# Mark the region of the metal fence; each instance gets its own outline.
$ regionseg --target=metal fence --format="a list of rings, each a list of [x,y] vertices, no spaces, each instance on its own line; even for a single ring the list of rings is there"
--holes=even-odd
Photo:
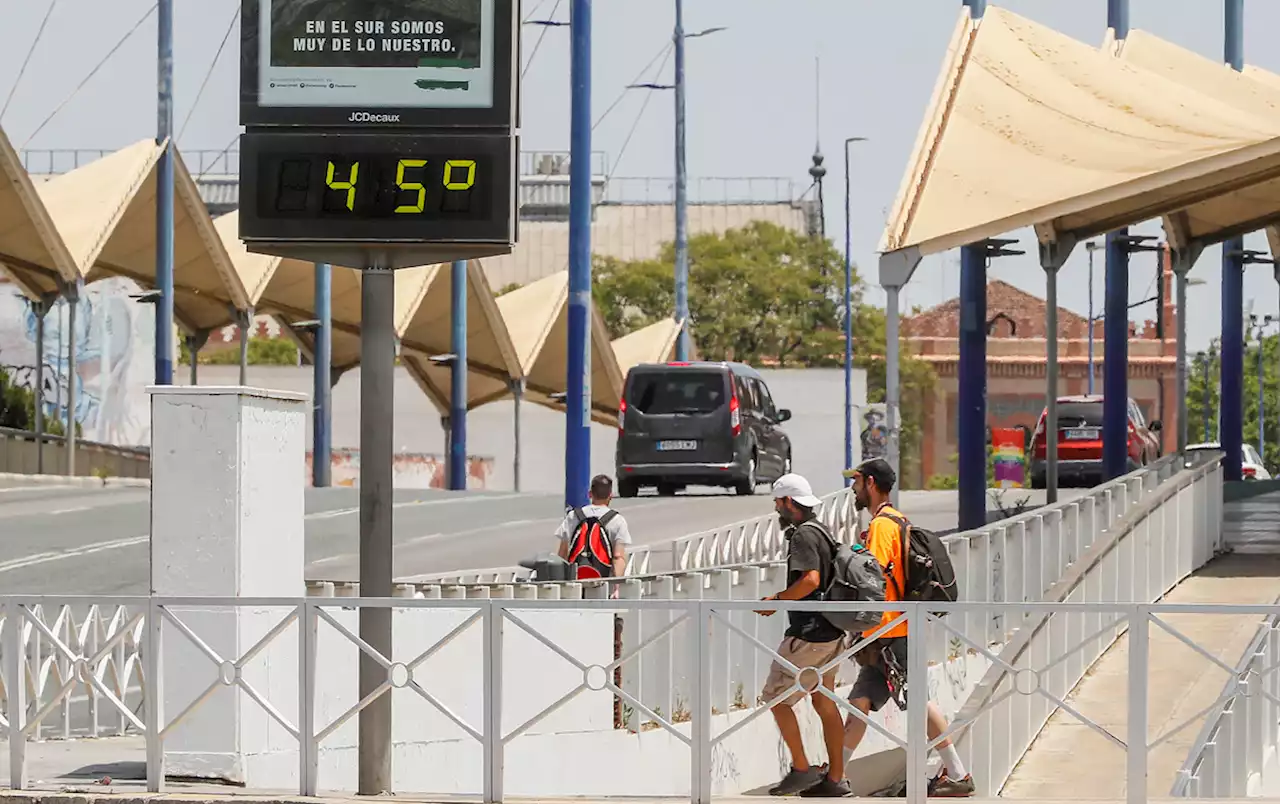
[[[44,474],[61,475],[66,474],[67,462],[67,445],[64,436],[45,434],[42,445],[34,432],[0,427],[0,473],[37,474],[41,469],[40,449],[44,451],[43,470]],[[113,445],[77,439],[75,467],[77,475],[86,476],[150,478],[150,449]]]
[[[1215,701],[1194,745],[1172,788],[1171,796],[1196,798],[1234,798],[1266,796],[1280,786],[1280,673],[1275,672],[1280,666],[1280,601],[1278,597],[1272,612],[1261,623],[1239,662],[1233,668],[1210,656],[1204,658],[1228,674],[1228,681]]]

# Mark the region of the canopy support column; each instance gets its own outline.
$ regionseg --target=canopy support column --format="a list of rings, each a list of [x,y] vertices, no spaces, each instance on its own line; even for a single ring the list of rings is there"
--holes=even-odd
[[[64,443],[67,455],[66,466],[66,476],[76,476],[75,460],[77,447],[76,412],[78,405],[77,323],[76,314],[82,288],[82,281],[78,279],[74,283],[59,282],[62,292],[68,303],[67,348],[68,370],[67,382],[68,398],[66,413]]]
[[[36,436],[37,464],[37,474],[44,474],[44,444],[45,440],[44,401],[45,333],[46,316],[56,303],[57,293],[47,293],[39,299],[31,302],[31,309],[35,318],[36,332],[36,343],[34,393],[34,425]]]
[[[198,385],[198,360],[200,351],[206,345],[210,335],[210,330],[199,330],[185,336],[184,340],[186,344],[190,361],[189,373],[191,386]]]
[[[468,294],[467,271],[468,265],[466,261],[454,261],[451,266],[451,333],[453,360],[451,367],[450,421],[451,425],[450,446],[447,463],[447,488],[454,491],[464,491],[467,484],[467,367],[467,312]]]
[[[1045,475],[1046,504],[1057,503],[1059,482],[1058,463],[1058,390],[1059,365],[1057,279],[1060,270],[1074,249],[1077,241],[1074,236],[1061,235],[1054,239],[1048,239],[1040,243],[1039,250],[1040,264],[1046,274],[1046,402],[1045,429],[1046,436]]]
[[[988,242],[962,246],[961,253],[957,427],[958,526],[961,532],[981,528],[986,523],[986,400],[987,392],[986,339],[987,301],[986,297]]]
[[[1203,251],[1203,246],[1197,242],[1192,242],[1187,247],[1173,248],[1171,261],[1175,279],[1176,353],[1176,382],[1177,416],[1178,422],[1176,435],[1178,454],[1184,453],[1187,445],[1189,428],[1187,408],[1188,380],[1187,354],[1186,303],[1188,280],[1188,274]]]
[[[1243,238],[1231,238],[1223,244],[1222,277],[1219,443],[1225,454],[1224,463],[1225,481],[1239,481],[1242,477],[1244,337],[1243,294],[1244,252]]]
[[[521,492],[521,409],[525,383],[523,378],[510,380],[510,386],[513,397],[513,435],[514,439],[513,458],[513,477],[514,491]]]
[[[879,255],[880,284],[886,290],[886,387],[885,391],[886,421],[888,432],[888,461],[898,478],[891,494],[891,503],[896,507],[898,503],[898,492],[901,485],[900,458],[900,443],[898,423],[900,394],[899,293],[913,275],[921,259],[921,254],[918,248],[913,247]]]

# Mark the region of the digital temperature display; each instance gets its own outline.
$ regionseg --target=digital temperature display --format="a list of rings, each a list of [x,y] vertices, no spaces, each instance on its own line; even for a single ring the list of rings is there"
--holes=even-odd
[[[265,177],[269,180],[260,185],[260,213],[265,217],[320,217],[336,219],[379,219],[411,217],[458,221],[483,219],[491,213],[488,198],[492,191],[493,161],[479,154],[467,154],[456,158],[368,154],[350,155],[326,155],[314,156],[276,155],[267,160]]]
[[[433,243],[464,242],[513,243],[515,238],[514,191],[515,139],[506,134],[448,134],[387,132],[371,134],[249,130],[242,139],[240,227],[244,240]]]

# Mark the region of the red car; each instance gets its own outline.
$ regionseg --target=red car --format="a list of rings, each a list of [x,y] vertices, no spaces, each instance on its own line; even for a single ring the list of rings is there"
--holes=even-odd
[[[1065,485],[1072,482],[1095,486],[1103,481],[1102,448],[1103,396],[1066,396],[1058,398],[1058,480]],[[1160,432],[1163,425],[1158,421],[1146,422],[1138,405],[1131,397],[1128,401],[1128,416],[1127,471],[1132,471],[1157,459],[1161,453]],[[1031,479],[1033,488],[1044,488],[1046,484],[1045,468],[1047,443],[1045,425],[1047,412],[1043,410],[1032,438],[1031,459]]]

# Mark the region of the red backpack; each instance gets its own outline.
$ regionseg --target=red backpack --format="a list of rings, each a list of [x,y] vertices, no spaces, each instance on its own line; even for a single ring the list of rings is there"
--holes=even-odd
[[[578,521],[570,542],[567,560],[573,568],[573,577],[577,579],[593,579],[613,576],[613,545],[605,527],[618,513],[614,510],[609,510],[599,517],[587,516],[583,510],[575,507],[574,513]]]

